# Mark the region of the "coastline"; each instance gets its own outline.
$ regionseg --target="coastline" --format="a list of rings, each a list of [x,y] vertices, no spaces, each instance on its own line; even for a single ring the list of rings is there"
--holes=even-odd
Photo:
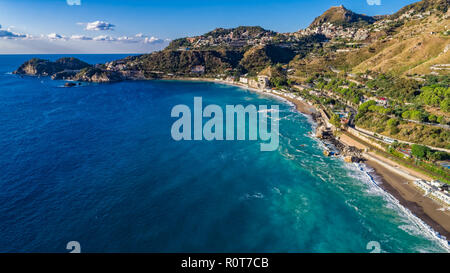
[[[450,210],[441,210],[443,206],[435,201],[425,196],[413,185],[413,181],[417,179],[430,179],[429,177],[399,165],[385,158],[381,158],[370,152],[367,152],[362,154],[365,159],[364,164],[374,170],[375,174],[379,177],[380,182],[379,186],[386,192],[391,195],[405,208],[431,228],[434,233],[438,233],[440,238],[442,235],[450,246]],[[231,83],[226,81],[213,79],[189,78],[177,78],[176,80],[210,82],[243,88],[259,93],[274,96],[287,101],[293,104],[298,112],[311,116],[315,119],[321,116],[317,114],[318,110],[304,101],[299,100],[278,94],[264,92],[263,90],[250,87],[246,85],[238,83]],[[362,149],[366,148],[365,145],[347,137],[340,137],[337,141],[346,145]]]

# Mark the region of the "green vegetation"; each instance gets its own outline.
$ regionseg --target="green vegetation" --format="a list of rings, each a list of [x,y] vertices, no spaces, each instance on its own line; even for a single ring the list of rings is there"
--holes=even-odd
[[[406,141],[416,143],[420,143],[431,146],[450,149],[450,130],[430,125],[420,125],[415,123],[399,120],[390,116],[367,110],[367,112],[359,112],[355,118],[356,125],[362,128],[387,136]],[[390,120],[393,119],[398,120],[398,123]],[[370,108],[366,105],[363,109]]]
[[[281,64],[277,64],[276,66],[272,67],[271,66],[270,72],[272,76],[271,75],[270,82],[271,86],[275,87],[279,89],[288,88],[288,87],[291,83],[289,79],[287,77],[286,72],[283,68]]]
[[[401,102],[408,102],[413,100],[415,96],[419,94],[420,87],[420,83],[415,80],[411,79],[402,78],[391,75],[385,74],[381,74],[375,79],[371,80],[367,82],[367,87],[376,91],[377,95],[392,98]]]
[[[330,123],[339,128],[341,125],[341,120],[339,116],[340,115],[334,114],[333,113],[330,119]]]
[[[414,144],[413,146],[412,144],[411,151],[412,155],[416,157],[417,158],[421,159],[425,159],[428,153],[432,152],[431,151],[429,148],[421,145],[418,145]]]
[[[291,49],[278,47],[278,46],[269,45],[269,46],[260,47],[256,47],[249,50],[245,53],[239,64],[243,71],[252,75],[255,75],[267,67],[276,64],[280,63],[285,64],[294,58],[295,54]]]
[[[430,86],[426,86],[421,89],[422,93],[417,97],[417,101],[422,104],[430,105],[431,106],[440,107],[441,111],[450,112],[450,87],[446,87],[439,85],[435,84]]]

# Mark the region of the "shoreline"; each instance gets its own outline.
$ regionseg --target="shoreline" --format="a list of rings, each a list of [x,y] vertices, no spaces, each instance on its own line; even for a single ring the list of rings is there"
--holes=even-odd
[[[450,245],[450,211],[445,211],[439,210],[444,206],[429,198],[424,196],[416,187],[412,185],[413,181],[417,179],[430,179],[424,175],[389,161],[389,159],[381,158],[370,153],[362,153],[366,161],[362,163],[374,170],[375,174],[379,177],[380,188],[397,200],[400,204],[433,230],[439,238],[444,239],[440,236],[446,237],[447,244]],[[250,87],[246,85],[238,83],[232,83],[221,80],[194,78],[181,78],[176,80],[210,82],[243,88],[259,93],[274,96],[292,103],[297,111],[303,114],[313,117],[314,121],[317,122],[316,118],[322,118],[317,116],[318,110],[304,101],[302,101],[278,94],[265,92],[263,90]],[[347,138],[338,138],[337,141],[347,146],[361,148],[365,148],[364,144],[360,143],[355,143],[355,140]]]
[[[440,223],[433,219],[439,218],[443,218],[441,214],[445,214],[446,213],[438,210],[441,206],[429,198],[422,195],[414,187],[410,185],[411,181],[405,182],[404,177],[399,174],[392,171],[388,168],[376,160],[370,159],[365,162],[365,164],[374,170],[381,180],[379,186],[398,200],[401,205],[411,211],[411,213],[420,219],[438,233],[442,236],[446,237],[447,242],[450,235],[450,232],[443,227],[443,222]],[[447,225],[450,219],[445,222]]]

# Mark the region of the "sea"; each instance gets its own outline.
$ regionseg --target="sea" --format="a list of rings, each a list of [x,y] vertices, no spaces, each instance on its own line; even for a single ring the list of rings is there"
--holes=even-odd
[[[323,156],[324,144],[314,137],[314,123],[309,117],[297,112],[291,104],[277,98],[237,87],[208,82],[168,81],[131,81],[107,84],[84,84],[71,88],[64,88],[64,81],[53,81],[46,77],[28,77],[10,74],[23,62],[33,57],[55,60],[65,55],[0,55],[0,252],[70,252],[72,242],[76,242],[82,252],[159,253],[178,252],[346,253],[388,252],[393,253],[449,252],[448,243],[380,187],[380,182],[373,170],[365,166],[345,163],[341,158]],[[171,116],[172,107],[181,104],[193,107],[194,97],[202,97],[204,105],[215,104],[224,108],[228,105],[279,105],[279,146],[275,151],[261,152],[260,141],[175,141],[171,135],[171,128],[176,119]],[[70,55],[92,64],[123,58],[126,55]]]

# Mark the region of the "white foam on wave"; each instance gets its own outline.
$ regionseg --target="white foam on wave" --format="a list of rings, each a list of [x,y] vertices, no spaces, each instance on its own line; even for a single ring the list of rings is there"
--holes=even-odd
[[[245,194],[243,198],[241,198],[241,200],[243,199],[247,200],[256,199],[263,199],[264,197],[264,195],[263,194],[259,192],[256,192],[252,194],[248,194],[250,193]]]
[[[355,177],[355,178],[366,183],[369,187],[367,190],[368,194],[382,196],[387,203],[387,207],[396,211],[410,223],[414,225],[400,225],[399,228],[414,236],[421,236],[436,242],[448,252],[450,252],[450,243],[431,227],[415,215],[407,208],[400,204],[400,202],[389,193],[380,187],[381,182],[378,177],[376,177],[374,170],[364,164],[353,165],[345,164],[352,172],[358,171],[361,174]],[[317,128],[317,123],[313,120],[312,116],[300,112],[295,108],[295,104],[288,100],[274,94],[267,93],[263,93],[264,95],[268,95],[276,98],[292,106],[292,111],[300,114],[306,117],[307,121],[311,126],[314,132]],[[314,134],[307,135],[312,139],[316,140],[317,146],[322,149],[326,149],[326,144],[319,140]],[[293,159],[296,157],[288,152],[283,155],[289,158]],[[420,252],[429,252],[429,250],[423,249],[416,249]],[[322,181],[326,178],[320,177]],[[353,207],[358,211],[360,210],[356,207]],[[343,190],[339,185],[335,185]]]
[[[259,110],[258,113],[267,113],[271,112],[269,113],[274,112],[280,112],[280,110],[276,109],[266,109],[262,110]]]
[[[367,191],[370,194],[382,196],[387,203],[387,208],[395,210],[410,224],[406,225],[400,225],[399,228],[414,236],[421,236],[436,242],[448,252],[450,252],[450,243],[430,226],[424,222],[410,211],[409,209],[405,207],[394,197],[389,193],[380,187],[381,182],[371,174],[375,171],[364,164],[355,163],[353,164],[346,164],[347,168],[353,173],[359,172],[358,180],[365,182],[369,187]]]

